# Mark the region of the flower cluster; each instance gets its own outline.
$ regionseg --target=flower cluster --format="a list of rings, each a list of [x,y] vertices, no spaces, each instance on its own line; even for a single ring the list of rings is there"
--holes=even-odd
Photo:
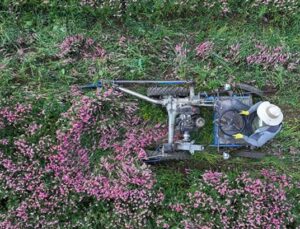
[[[261,7],[265,7],[274,11],[282,12],[283,13],[296,14],[299,10],[299,5],[300,7],[299,1],[295,0],[256,0],[252,3],[251,7],[257,9]],[[250,0],[246,0],[248,1]]]
[[[230,11],[229,5],[228,4],[228,0],[205,0],[204,2],[204,6],[208,8],[210,10],[214,8],[218,8],[218,12],[219,11],[224,15],[229,13]]]
[[[65,58],[78,59],[83,58],[87,59],[91,59],[104,58],[106,54],[106,51],[97,43],[91,38],[86,38],[82,35],[73,35],[75,36],[70,36],[65,38],[63,42],[59,45],[60,53],[59,51],[58,56],[61,58],[67,59]]]
[[[204,59],[208,57],[212,51],[214,46],[214,43],[210,41],[205,41],[207,42],[203,42],[198,45],[195,50],[196,52],[196,54],[199,58]]]
[[[181,220],[181,228],[210,228],[214,227],[227,228],[279,228],[293,222],[293,217],[291,213],[292,204],[287,201],[287,194],[286,190],[290,189],[292,185],[289,178],[284,175],[279,175],[272,171],[268,170],[261,170],[261,179],[253,179],[246,173],[239,175],[234,181],[230,181],[224,173],[208,171],[203,174],[203,178],[194,189],[196,190],[187,194],[187,201],[183,203],[172,203],[169,207],[172,211],[176,212]],[[169,225],[171,222],[161,219],[158,221],[161,225],[164,223]]]
[[[227,52],[224,59],[227,61],[237,62],[239,60],[240,52],[240,46],[242,46],[238,43],[237,43],[235,44],[234,44],[230,46],[229,47],[229,51],[227,51]]]
[[[88,6],[93,7],[97,6],[97,2],[99,1],[95,0],[81,0],[80,3],[80,5],[84,6]]]
[[[176,56],[174,60],[175,64],[175,67],[174,72],[176,76],[179,76],[181,72],[185,72],[184,67],[187,62],[187,52],[188,52],[187,48],[186,48],[184,43],[183,42],[181,43],[176,44],[175,48],[175,52]]]
[[[299,59],[297,58],[297,54],[298,53],[294,54],[288,52],[284,52],[283,47],[280,46],[273,48],[261,44],[257,44],[255,47],[259,50],[259,52],[255,54],[249,55],[246,59],[246,60],[249,65],[256,64],[261,65],[265,68],[273,68],[279,66],[277,65],[285,66],[290,70],[294,70],[299,64]]]
[[[77,10],[79,12],[87,8],[103,13],[104,12],[116,17],[120,17],[125,14],[139,16],[142,9],[144,13],[150,15],[149,12],[152,12],[154,16],[159,15],[165,18],[165,15],[175,14],[176,15],[185,11],[189,13],[192,12],[197,13],[202,12],[206,14],[219,15],[223,16],[240,14],[241,15],[250,15],[255,17],[257,15],[261,16],[261,12],[266,12],[262,15],[270,18],[274,15],[278,15],[286,17],[294,17],[299,11],[300,5],[298,0],[248,0],[242,1],[216,0],[206,0],[202,1],[188,0],[161,1],[155,5],[149,0],[144,1],[132,0],[81,0],[69,2],[67,1],[53,1],[45,0],[34,3],[36,7],[44,10],[59,7],[63,9],[69,8]],[[32,1],[28,0],[7,0],[2,4],[10,10],[27,5],[32,6]]]
[[[0,217],[1,221],[0,228],[7,228],[74,227],[90,225],[92,223],[79,218],[75,221],[71,221],[68,217],[73,214],[79,214],[82,202],[89,197],[98,202],[106,203],[109,209],[104,217],[106,226],[110,228],[143,228],[149,225],[149,220],[153,219],[157,227],[165,228],[178,227],[177,221],[181,228],[210,228],[216,226],[224,228],[239,228],[243,227],[256,228],[277,228],[281,225],[287,225],[293,221],[291,213],[291,205],[287,197],[287,190],[294,187],[288,177],[268,170],[261,170],[261,178],[255,179],[244,173],[232,180],[220,172],[207,171],[187,195],[185,201],[181,202],[175,201],[165,206],[163,193],[155,187],[156,179],[150,167],[142,162],[146,155],[145,149],[166,136],[167,131],[164,125],[148,126],[137,114],[137,103],[130,101],[120,101],[124,97],[121,93],[111,89],[93,96],[85,96],[74,86],[71,90],[72,96],[71,106],[61,117],[56,124],[59,128],[54,139],[49,136],[43,136],[36,142],[31,142],[31,138],[26,135],[17,136],[13,139],[0,139],[0,177],[3,194],[8,200],[15,199],[19,200],[13,204],[4,203],[7,209]],[[165,207],[175,214],[170,217],[158,215],[155,209],[161,209]],[[32,122],[30,128],[34,133],[39,127],[37,123]],[[8,110],[23,111],[19,105]],[[95,159],[98,154],[102,154],[99,159]]]
[[[38,123],[34,122],[30,124],[29,123],[27,130],[28,130],[28,134],[30,135],[34,135],[40,128],[41,130],[42,125],[40,124],[36,124]]]
[[[181,57],[184,58],[186,57],[187,51],[185,47],[184,49],[184,44],[182,43],[178,43],[180,44],[176,44],[175,49],[176,54]]]
[[[154,143],[166,135],[166,127],[159,125],[152,127],[147,127],[143,121],[136,115],[137,105],[133,102],[120,102],[121,94],[111,89],[94,97],[83,96],[77,88],[72,88],[73,99],[72,105],[68,111],[62,114],[57,124],[61,128],[56,131],[56,139],[52,139],[46,136],[41,138],[37,144],[30,143],[27,139],[20,137],[15,139],[13,145],[9,145],[6,139],[2,139],[2,145],[6,150],[0,153],[0,173],[1,183],[8,196],[14,196],[21,201],[9,208],[5,214],[0,215],[2,222],[0,227],[7,228],[37,228],[42,226],[55,227],[62,224],[61,220],[71,208],[74,214],[79,210],[77,206],[84,197],[94,198],[99,201],[105,201],[112,205],[113,211],[108,217],[112,226],[144,227],[149,219],[153,216],[152,207],[161,205],[164,195],[160,192],[154,192],[155,179],[151,169],[141,161],[146,157],[145,148]],[[99,153],[104,150],[109,150],[111,154],[103,157],[96,163],[89,159],[95,154]],[[39,127],[34,122],[30,128],[33,132]],[[63,220],[65,226],[71,226],[69,220]]]
[[[232,12],[246,12],[240,9],[253,9],[257,11],[263,7],[267,9],[267,12],[274,13],[288,13],[294,15],[299,11],[299,2],[296,0],[247,0],[239,4],[229,4],[233,1],[223,0],[206,0],[197,4],[197,6],[205,9],[205,12],[214,12],[223,16],[228,14]],[[124,13],[126,9],[139,4],[137,0],[122,0],[124,1],[116,0],[105,1],[89,0],[81,0],[80,3],[81,6],[87,6],[95,8],[109,8],[116,12],[113,16],[120,16]],[[173,2],[174,6],[181,7],[195,4],[195,2],[190,0],[177,0]],[[164,2],[164,6],[168,9],[168,4]],[[254,11],[251,13],[255,13]]]
[[[6,106],[1,108],[0,109],[0,130],[2,127],[3,129],[5,125],[14,125],[21,121],[25,119],[27,113],[28,114],[32,109],[32,105],[30,104],[24,104],[18,103],[13,107]]]
[[[114,12],[114,16],[118,17],[122,16],[125,12],[128,6],[132,6],[138,2],[138,0],[113,0],[107,1],[89,0],[80,0],[80,5],[83,6],[87,6],[95,8],[103,9],[104,8],[108,8]]]
[[[7,196],[7,197],[19,199],[16,206],[9,208],[6,213],[1,215],[1,219],[0,228],[27,228],[52,227],[58,223],[58,218],[65,213],[62,208],[62,205],[66,207],[71,206],[76,210],[75,202],[68,198],[72,196],[62,190],[66,189],[65,184],[60,184],[58,180],[45,170],[41,162],[42,161],[47,159],[47,154],[42,150],[46,150],[43,143],[36,145],[31,144],[24,139],[16,139],[14,143],[14,150],[12,154],[0,152],[0,156],[1,160],[0,165],[0,172],[1,184]]]
[[[119,39],[118,45],[121,47],[124,47],[126,44],[127,38],[125,36],[121,36]]]

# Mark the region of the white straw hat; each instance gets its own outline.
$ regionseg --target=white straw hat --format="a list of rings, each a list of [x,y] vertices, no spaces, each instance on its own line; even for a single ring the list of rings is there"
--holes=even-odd
[[[283,114],[281,110],[278,106],[274,105],[267,101],[264,102],[263,102],[258,106],[257,113],[258,117],[266,124],[270,126],[274,126],[278,125],[282,122],[283,118]]]

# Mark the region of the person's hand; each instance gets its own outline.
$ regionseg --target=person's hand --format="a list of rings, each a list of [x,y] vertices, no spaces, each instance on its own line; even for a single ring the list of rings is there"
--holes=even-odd
[[[244,137],[244,135],[240,133],[236,133],[238,134],[232,135],[234,138],[235,139],[243,139]]]
[[[250,114],[249,111],[242,110],[239,114],[247,116]]]

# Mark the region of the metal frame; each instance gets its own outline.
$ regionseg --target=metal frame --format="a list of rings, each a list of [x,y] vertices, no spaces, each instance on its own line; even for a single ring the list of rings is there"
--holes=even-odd
[[[183,131],[183,139],[178,141],[174,141],[174,136],[178,117],[183,121],[190,121],[192,116],[181,112],[181,108],[185,107],[189,108],[196,107],[214,107],[216,102],[219,98],[219,91],[216,96],[209,96],[205,93],[201,93],[195,94],[194,83],[193,81],[163,81],[141,80],[101,80],[101,81],[83,86],[82,89],[86,89],[88,88],[95,89],[101,87],[106,84],[111,84],[115,88],[125,93],[154,104],[162,106],[166,108],[168,115],[168,143],[163,144],[160,152],[162,156],[169,154],[175,151],[187,151],[194,155],[195,152],[204,151],[204,146],[202,145],[194,144],[194,141],[190,139],[190,135],[189,131]],[[168,85],[188,85],[189,89],[189,96],[182,98],[171,96],[163,96],[163,98],[159,99],[152,98],[137,92],[124,87],[122,86],[130,84],[145,84]],[[211,146],[224,147],[240,147],[241,145],[237,144],[221,145],[218,139],[218,134],[217,127],[214,123],[214,144]],[[225,85],[224,87],[225,91],[231,91],[231,86]],[[215,121],[215,115],[214,118]]]
[[[193,154],[204,149],[203,145],[194,144],[194,141],[190,140],[190,135],[189,131],[185,131],[183,135],[183,139],[179,141],[174,142],[174,138],[176,122],[176,118],[178,117],[180,108],[184,106],[193,107],[193,106],[200,107],[214,107],[214,99],[209,99],[203,98],[199,95],[195,95],[194,85],[194,81],[162,81],[140,80],[102,80],[95,83],[86,85],[82,87],[82,89],[91,88],[97,88],[102,86],[107,83],[113,85],[113,87],[125,93],[136,97],[154,104],[160,105],[166,108],[168,115],[168,143],[163,145],[162,150],[162,154],[167,153],[178,150],[188,151]],[[170,85],[189,85],[189,96],[184,98],[176,98],[172,96],[166,96],[161,99],[154,99],[129,89],[122,86],[127,84],[147,84]]]
[[[210,107],[214,107],[214,101],[204,99],[199,97],[201,95],[195,95],[193,83],[190,81],[125,81],[125,83],[133,83],[146,84],[150,83],[157,84],[180,85],[185,84],[189,84],[189,96],[184,98],[175,98],[172,96],[167,96],[160,100],[154,99],[118,85],[124,83],[124,81],[114,81],[114,87],[125,93],[129,94],[149,102],[155,104],[160,105],[166,108],[168,115],[168,143],[163,145],[162,153],[167,152],[179,150],[188,151],[192,154],[196,152],[204,150],[204,146],[195,144],[190,139],[190,135],[187,130],[184,134],[184,138],[180,141],[174,142],[175,126],[176,117],[177,117],[179,113],[179,109],[184,106]]]

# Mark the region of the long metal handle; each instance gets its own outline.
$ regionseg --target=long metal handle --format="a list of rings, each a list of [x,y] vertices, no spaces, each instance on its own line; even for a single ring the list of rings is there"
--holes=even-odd
[[[108,83],[116,85],[121,84],[153,84],[172,85],[178,85],[189,84],[191,85],[195,82],[191,81],[179,81],[181,80],[175,81],[166,81],[148,80],[99,80],[98,82],[94,83],[90,83],[86,85],[81,86],[80,88],[83,89],[95,89],[103,86],[103,83]]]
[[[152,103],[162,105],[163,103],[163,101],[161,100],[156,100],[149,97],[145,96],[141,94],[125,88],[118,86],[116,86],[116,88],[123,92],[124,92],[131,95],[135,96],[139,98],[147,101]]]
[[[113,80],[109,82],[111,82],[117,84],[157,84],[174,85],[188,84],[192,84],[195,82],[191,81],[179,81],[181,80],[173,81],[167,81],[149,80]]]

